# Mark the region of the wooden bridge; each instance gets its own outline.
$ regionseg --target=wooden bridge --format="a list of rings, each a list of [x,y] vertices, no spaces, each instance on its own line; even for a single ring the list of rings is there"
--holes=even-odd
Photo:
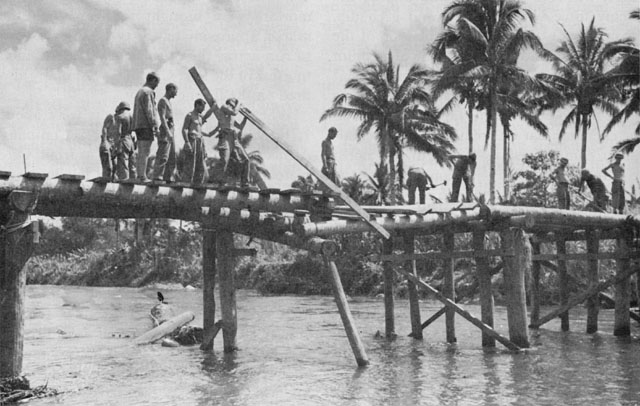
[[[630,277],[638,271],[640,217],[526,207],[488,206],[471,203],[456,203],[409,206],[359,206],[319,171],[280,140],[249,109],[243,108],[240,112],[324,184],[328,191],[304,193],[294,189],[284,190],[268,189],[257,192],[232,187],[218,188],[209,185],[195,186],[187,184],[140,184],[128,181],[106,182],[85,179],[79,175],[62,175],[51,177],[42,173],[27,173],[17,176],[0,170],[0,353],[0,377],[21,375],[23,353],[23,310],[26,280],[24,267],[39,239],[38,223],[31,220],[30,215],[107,218],[166,218],[200,222],[203,228],[203,307],[205,338],[201,348],[210,351],[217,332],[222,329],[224,351],[235,351],[237,326],[234,274],[236,259],[244,251],[234,246],[234,232],[283,244],[322,256],[345,331],[358,365],[365,365],[369,362],[344,293],[335,260],[341,253],[341,248],[331,237],[335,235],[374,232],[382,239],[382,251],[370,253],[372,258],[383,262],[385,321],[386,337],[395,336],[394,281],[397,272],[407,279],[412,338],[421,339],[423,329],[439,316],[446,315],[446,342],[456,342],[455,313],[482,329],[482,346],[495,346],[496,341],[514,352],[529,346],[529,327],[536,328],[556,317],[561,317],[562,330],[569,330],[568,310],[586,300],[588,304],[587,334],[598,330],[598,292],[615,285],[615,335],[630,335],[630,321]],[[479,285],[481,314],[478,319],[455,302],[454,275],[455,259],[474,258]],[[540,316],[539,282],[541,265],[558,271],[562,306],[548,315]],[[493,330],[494,302],[490,277],[501,268],[503,272],[508,320],[508,338]],[[590,288],[578,295],[569,298],[569,276],[566,263],[575,260],[587,262]],[[418,278],[415,261],[434,259],[443,261],[444,277],[441,291]],[[423,322],[418,299],[418,289],[424,289],[444,304],[443,308]],[[424,235],[440,235],[442,250],[429,246],[425,252],[415,252],[415,238]],[[599,260],[616,260],[617,273],[607,280],[600,281]],[[472,250],[457,248],[455,234],[472,233]],[[586,241],[586,253],[566,253],[567,241]],[[210,105],[214,99],[193,67],[190,72]],[[220,287],[220,320],[215,320],[214,282],[217,274]],[[602,240],[615,240],[616,252],[600,252],[599,245]],[[489,248],[486,236],[497,233],[500,248]],[[489,268],[489,257],[502,258],[499,269]],[[533,307],[527,322],[527,294]],[[525,274],[532,277],[527,290]],[[337,198],[347,205],[336,205]],[[541,249],[550,244],[553,249]]]

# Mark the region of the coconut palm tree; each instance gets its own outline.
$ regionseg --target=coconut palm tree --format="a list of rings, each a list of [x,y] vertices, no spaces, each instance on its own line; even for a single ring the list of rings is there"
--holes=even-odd
[[[264,159],[259,151],[255,150],[247,153],[250,162],[249,171],[250,184],[256,186],[261,189],[266,189],[267,185],[265,179],[270,179],[271,175],[269,170],[264,167]],[[215,175],[218,174],[222,171],[220,158],[215,157],[210,157],[206,160],[210,180],[219,178],[220,177]],[[239,181],[241,168],[232,162],[227,173],[231,179],[238,179]],[[253,135],[249,133],[240,136],[239,141],[241,145],[246,151],[250,146],[253,139]]]
[[[358,141],[371,132],[377,139],[381,167],[388,167],[391,202],[394,202],[397,175],[396,160],[398,153],[398,146],[405,142],[408,147],[431,153],[439,164],[448,164],[448,157],[453,149],[452,141],[456,138],[454,128],[446,125],[433,115],[433,101],[426,89],[428,70],[417,64],[412,66],[402,81],[399,76],[399,66],[394,65],[391,51],[386,60],[374,53],[374,62],[366,64],[356,64],[352,70],[355,76],[344,85],[348,93],[342,93],[335,97],[332,107],[325,111],[321,117],[321,121],[331,117],[349,117],[358,119],[360,123],[357,133]],[[384,198],[385,202],[387,190],[383,190]]]
[[[581,168],[585,168],[587,163],[587,148],[588,130],[592,124],[592,119],[597,121],[595,114],[595,107],[612,116],[616,116],[619,112],[614,102],[621,99],[621,93],[615,85],[619,78],[606,72],[607,63],[611,63],[624,46],[631,45],[631,41],[627,39],[607,42],[604,30],[595,26],[595,19],[592,19],[588,27],[581,23],[581,30],[575,41],[563,26],[566,37],[556,50],[557,55],[550,52],[544,52],[545,57],[551,61],[556,74],[541,74],[535,75],[547,85],[549,90],[556,95],[555,100],[549,105],[553,111],[569,105],[571,109],[564,119],[558,137],[562,139],[570,123],[575,123],[575,135],[577,139],[581,128],[582,145],[581,150]]]
[[[358,174],[354,174],[354,175],[347,177],[342,180],[342,188],[346,194],[350,196],[357,204],[362,204],[367,195],[370,194],[371,185],[364,179]]]
[[[527,21],[533,24],[535,20],[533,13],[528,9],[524,8],[519,0],[456,0],[442,12],[444,27],[451,27],[459,37],[456,41],[449,42],[450,48],[458,53],[458,60],[440,73],[439,86],[448,87],[457,81],[467,82],[470,91],[477,92],[480,96],[473,100],[482,103],[476,107],[487,109],[487,134],[490,141],[490,202],[495,203],[496,130],[499,102],[498,97],[499,89],[503,83],[516,83],[527,89],[535,88],[536,80],[516,65],[520,52],[527,47],[534,49],[542,49],[542,45],[536,35],[522,28],[521,24]]]
[[[311,192],[315,190],[319,189],[319,185],[315,179],[312,175],[304,176],[299,175],[296,180],[291,183],[291,187],[299,189],[304,192]]]

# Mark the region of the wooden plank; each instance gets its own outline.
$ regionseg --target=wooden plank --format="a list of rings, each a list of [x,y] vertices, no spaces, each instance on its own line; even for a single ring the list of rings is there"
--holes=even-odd
[[[420,287],[432,294],[448,308],[452,308],[457,313],[487,334],[492,336],[499,342],[509,349],[514,351],[518,351],[521,349],[507,338],[501,335],[465,310],[460,306],[444,296],[442,293],[417,277],[398,267],[396,271],[400,273],[415,283]]]
[[[594,260],[617,259],[627,259],[640,258],[640,251],[633,251],[623,254],[616,252],[588,253],[553,254],[538,254],[532,255],[532,261],[538,261],[569,260],[585,260],[589,261]]]
[[[26,178],[37,179],[43,180],[47,178],[48,176],[48,174],[46,173],[28,172],[22,175],[22,176]]]
[[[373,254],[369,256],[369,259],[373,261],[384,261],[401,262],[413,260],[440,259],[448,259],[452,258],[456,259],[463,258],[479,258],[494,257],[513,256],[514,254],[513,250],[494,249],[496,250],[490,250],[480,251],[470,250],[447,252],[433,252],[413,254],[405,254],[381,255]]]
[[[371,227],[386,239],[390,238],[390,233],[377,223],[370,220],[369,214],[365,211],[354,201],[327,177],[318,170],[305,158],[296,153],[292,147],[275,135],[271,129],[249,110],[245,107],[241,107],[238,111],[277,145],[318,179],[322,184],[335,193],[350,207]],[[194,66],[188,70],[196,84],[209,104],[211,105],[216,101]]]
[[[240,257],[244,256],[255,257],[257,254],[257,250],[253,248],[234,248],[233,252],[232,250],[232,255],[235,257]]]
[[[54,179],[58,179],[66,181],[81,181],[85,179],[85,175],[66,174],[62,174],[55,177],[54,178]]]

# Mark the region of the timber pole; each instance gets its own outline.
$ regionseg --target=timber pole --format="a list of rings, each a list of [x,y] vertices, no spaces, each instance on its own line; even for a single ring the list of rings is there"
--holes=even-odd
[[[214,230],[205,228],[203,231],[203,261],[202,259],[203,268],[203,337],[212,337],[215,326],[215,312],[216,308],[214,291],[215,287],[216,265],[216,233]],[[213,350],[213,340],[206,342],[203,340],[201,347],[202,350]]]
[[[36,227],[38,223],[32,223],[29,219],[29,214],[35,204],[36,199],[35,194],[28,192],[14,191],[5,199],[0,199],[0,274],[0,378],[17,377],[22,374],[24,339],[24,305],[26,293],[26,272],[24,266],[32,254],[35,245],[38,241],[39,233]]]
[[[348,339],[356,360],[357,365],[361,367],[369,364],[369,360],[354,321],[347,301],[336,265],[332,258],[335,254],[335,250],[330,249],[331,245],[326,245],[323,249],[323,258],[326,268],[328,276],[330,280],[337,307]]]
[[[222,319],[222,327],[224,352],[234,352],[237,348],[236,342],[237,326],[237,317],[236,296],[234,278],[235,265],[234,248],[234,238],[232,232],[220,230],[217,235],[217,242],[216,253],[218,257],[218,261],[220,290],[220,303]]]
[[[562,258],[566,255],[566,247],[565,240],[561,234],[556,241],[556,253],[558,257],[557,264],[559,282],[560,302],[561,307],[567,306],[569,299],[569,277],[567,269],[566,260]],[[559,315],[561,320],[561,331],[569,331],[570,327],[569,322],[569,315],[567,310]]]
[[[475,256],[476,270],[476,276],[478,280],[480,295],[481,317],[482,322],[490,327],[494,326],[494,300],[492,290],[491,276],[488,263],[487,257],[483,256]],[[473,232],[473,249],[477,252],[484,252],[485,248],[485,232]],[[482,347],[495,347],[495,338],[483,331],[482,336]]]
[[[509,335],[511,341],[522,348],[527,348],[530,346],[528,337],[525,276],[531,270],[531,247],[528,239],[522,229],[505,230],[502,234],[502,248],[506,251],[513,250],[513,255],[503,257],[503,261],[505,265],[503,272],[506,294]]]
[[[394,302],[394,263],[391,261],[383,261],[383,268],[384,292],[385,318],[385,336],[388,338],[394,338],[396,334],[395,329]],[[382,240],[382,245],[383,255],[392,255],[393,251],[393,238]]]
[[[532,266],[532,270],[530,296],[531,311],[530,316],[530,324],[536,324],[540,316],[540,308],[541,302],[540,291],[540,287],[541,265],[539,261],[533,261]],[[536,255],[540,254],[541,243],[536,239],[531,240],[532,250],[532,254]]]
[[[630,280],[628,276],[618,281],[615,285],[614,295],[615,305],[614,336],[630,336]],[[617,253],[624,258],[616,259],[617,271],[617,275],[623,275],[627,273],[630,268],[630,259],[624,257],[628,255],[630,238],[621,238],[617,240]]]
[[[443,288],[445,297],[455,303],[455,296],[454,273],[455,259],[452,257],[443,261],[443,267],[444,279]],[[446,339],[448,343],[453,343],[457,342],[455,328],[455,310],[449,306],[445,314],[446,328]],[[443,233],[443,252],[448,253],[454,253],[454,241],[455,235],[449,232]]]
[[[423,339],[418,292],[417,287],[413,281],[408,280],[408,287],[410,311],[411,328],[412,330],[411,336],[415,339]],[[414,247],[415,237],[411,234],[403,234],[404,250],[405,254],[413,254],[415,251],[415,245]],[[405,267],[407,272],[417,276],[416,264],[415,260],[410,260],[405,263]]]
[[[588,280],[590,286],[596,286],[599,282],[599,269],[598,271],[599,262],[597,257],[599,249],[599,244],[598,233],[594,229],[587,232],[586,243],[587,251],[590,256],[588,263]],[[586,333],[590,334],[598,332],[598,322],[599,304],[598,295],[587,298],[587,318]]]

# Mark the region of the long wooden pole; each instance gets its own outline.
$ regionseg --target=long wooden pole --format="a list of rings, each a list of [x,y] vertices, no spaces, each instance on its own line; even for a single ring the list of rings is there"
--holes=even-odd
[[[588,253],[596,257],[592,259],[588,260],[588,280],[590,286],[596,286],[599,282],[599,273],[598,269],[599,263],[597,256],[599,249],[599,240],[597,231],[593,230],[587,232],[587,237],[586,241]],[[598,296],[594,295],[587,299],[587,320],[586,333],[590,334],[598,332],[598,323],[599,303]]]
[[[409,301],[411,326],[412,330],[411,336],[415,339],[422,339],[423,337],[422,333],[420,309],[418,293],[416,285],[409,279],[408,284]],[[404,247],[404,252],[408,254],[414,253],[415,249],[415,240],[413,235],[409,234],[405,234],[403,237]],[[416,276],[417,276],[416,263],[413,259],[405,263],[405,267],[406,271]]]
[[[395,329],[394,300],[394,263],[390,261],[383,261],[383,268],[384,292],[385,318],[385,336],[388,338],[392,338],[396,336]],[[393,239],[387,239],[382,242],[383,255],[391,255],[393,251]]]
[[[556,242],[556,252],[558,256],[557,265],[559,282],[560,300],[561,307],[565,307],[568,303],[569,295],[569,278],[566,261],[561,257],[566,254],[566,245],[564,239],[559,238]],[[569,331],[570,327],[569,322],[569,317],[568,310],[560,314],[561,324],[561,331]]]
[[[443,261],[443,268],[444,278],[443,287],[444,295],[453,302],[455,302],[455,296],[454,273],[455,261],[452,257]],[[446,325],[446,339],[448,343],[453,343],[457,341],[455,329],[455,309],[449,306],[445,315]],[[454,243],[455,235],[452,233],[443,233],[443,251],[449,253],[454,252]]]
[[[539,261],[532,261],[531,293],[531,303],[530,324],[538,323],[537,322],[540,316],[540,307],[541,303],[540,290],[541,264]],[[541,243],[536,241],[532,241],[532,254],[535,255],[540,254]]]
[[[492,289],[491,276],[487,257],[480,256],[475,258],[476,268],[476,276],[478,280],[480,296],[481,316],[482,322],[488,326],[493,327],[494,305],[494,299]],[[473,248],[477,253],[485,250],[485,232],[475,232],[473,235]],[[482,337],[482,345],[485,347],[495,347],[495,339],[490,335],[483,332]]]
[[[507,314],[510,340],[522,348],[529,348],[527,321],[526,294],[525,283],[525,274],[529,272],[531,267],[531,248],[529,244],[529,240],[521,229],[513,229],[502,232],[502,244],[512,247],[515,255],[502,258],[505,265],[503,270],[505,290],[506,290]]]
[[[614,294],[615,306],[614,335],[619,336],[626,336],[630,335],[630,317],[629,313],[630,299],[630,282],[629,277],[619,279],[615,286]],[[623,258],[616,261],[617,268],[616,275],[625,275],[630,268],[630,262],[628,258]],[[617,252],[623,256],[628,254],[629,246],[627,238],[622,238],[617,240]]]
[[[220,303],[222,319],[223,342],[224,352],[234,352],[237,348],[236,340],[237,328],[237,318],[236,297],[234,277],[235,265],[235,258],[232,253],[234,249],[234,242],[233,233],[228,231],[220,231],[217,235],[217,245],[216,252],[218,259],[220,294]]]
[[[204,337],[213,337],[212,332],[215,328],[215,312],[216,308],[215,299],[216,256],[216,233],[214,230],[205,228],[203,231],[203,320]],[[205,343],[203,339],[201,350],[213,350],[213,340]]]
[[[347,336],[358,366],[365,366],[369,364],[369,360],[352,316],[343,288],[336,265],[329,255],[323,253],[323,257],[333,292],[335,301],[346,332]]]
[[[505,337],[501,335],[478,319],[473,316],[468,312],[434,288],[417,277],[399,268],[396,270],[409,279],[413,280],[416,285],[430,292],[438,300],[444,304],[447,308],[451,308],[462,317],[470,322],[484,332],[491,335],[499,342],[509,349],[516,351],[521,350],[518,346]]]

